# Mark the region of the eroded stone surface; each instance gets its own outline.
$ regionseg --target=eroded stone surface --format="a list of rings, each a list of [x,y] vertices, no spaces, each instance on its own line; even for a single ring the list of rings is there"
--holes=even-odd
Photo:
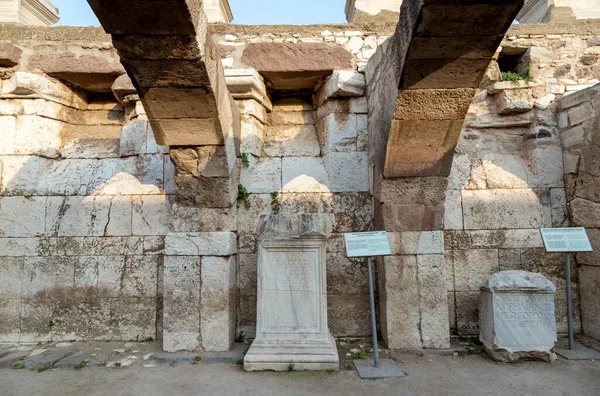
[[[557,359],[553,349],[557,340],[554,301],[555,286],[542,275],[523,271],[503,271],[493,275],[482,289],[480,319],[481,323],[480,338],[489,354],[496,360],[504,362],[511,362],[521,359],[539,359],[551,362]]]

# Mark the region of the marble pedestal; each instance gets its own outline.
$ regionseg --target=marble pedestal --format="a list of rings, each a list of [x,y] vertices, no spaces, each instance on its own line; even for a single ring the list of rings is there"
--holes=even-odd
[[[523,271],[503,271],[493,275],[482,289],[480,312],[480,339],[489,355],[495,360],[503,362],[512,362],[520,359],[552,361],[556,359],[554,348],[557,338],[554,301],[555,286],[546,278],[540,274]]]
[[[331,231],[331,218],[326,215],[277,215],[262,219],[258,263],[258,296],[256,337],[244,359],[244,369],[250,371],[273,370],[277,371],[298,370],[337,370],[340,364],[335,341],[328,331],[327,318],[326,271],[325,263],[326,237]]]

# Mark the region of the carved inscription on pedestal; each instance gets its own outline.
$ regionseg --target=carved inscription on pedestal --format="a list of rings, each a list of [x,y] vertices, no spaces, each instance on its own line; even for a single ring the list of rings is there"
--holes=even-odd
[[[263,331],[269,333],[277,333],[282,334],[301,331],[305,333],[317,333],[322,332],[321,313],[321,300],[322,286],[319,281],[321,268],[321,253],[319,249],[290,248],[268,248],[263,251],[262,276],[262,290],[264,303],[262,314]]]
[[[496,332],[499,343],[503,343],[512,347],[527,347],[542,344],[546,342],[552,343],[556,335],[553,295],[547,294],[505,293],[495,293],[494,298],[494,317]]]
[[[554,308],[552,301],[552,297],[547,295],[528,295],[504,293],[500,293],[496,295],[496,311],[497,319],[506,326],[518,329],[535,329],[551,325],[553,320]]]

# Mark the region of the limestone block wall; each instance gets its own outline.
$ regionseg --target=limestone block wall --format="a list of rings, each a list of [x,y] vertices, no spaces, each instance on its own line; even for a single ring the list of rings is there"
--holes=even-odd
[[[354,58],[353,63],[356,70],[364,72],[369,59],[374,55],[376,50],[390,35],[385,28],[381,31],[350,30],[343,26],[317,26],[306,29],[299,29],[286,32],[283,28],[280,33],[275,29],[271,32],[265,33],[255,29],[244,30],[243,26],[238,28],[234,25],[216,27],[213,38],[218,44],[224,68],[248,68],[242,59],[244,51],[250,43],[305,43],[320,44],[324,43],[341,47],[350,52]],[[319,62],[318,58],[310,61]]]
[[[592,116],[586,104],[572,110],[573,126],[566,125],[565,114],[556,115],[559,99],[563,97],[561,103],[570,103],[578,92],[598,82],[598,57],[590,57],[597,36],[547,35],[510,35],[502,44],[500,59],[507,54],[522,54],[523,72],[527,69],[533,78],[531,82],[500,82],[500,72],[495,61],[490,67],[469,111],[456,151],[446,194],[444,224],[447,284],[451,331],[460,334],[478,334],[479,289],[492,273],[502,270],[519,269],[542,273],[557,286],[556,299],[557,330],[563,332],[567,330],[564,261],[564,255],[545,253],[538,228],[569,226],[566,210],[570,186],[569,176],[563,181],[563,157],[565,172],[572,173],[576,171],[577,158],[573,151],[581,148],[583,134],[578,124]],[[573,276],[575,330],[581,331],[579,280]]]
[[[565,165],[565,181],[567,188],[567,200],[569,212],[569,218],[573,226],[586,227],[594,252],[588,253],[577,253],[576,258],[578,268],[582,329],[585,334],[596,339],[600,338],[600,302],[598,298],[597,288],[600,281],[600,262],[598,258],[598,249],[600,249],[599,230],[600,223],[598,219],[600,212],[598,193],[598,175],[597,166],[599,151],[598,138],[600,123],[600,84],[561,99],[559,107],[559,125],[564,149]]]
[[[249,337],[254,337],[256,324],[257,226],[260,215],[303,213],[332,213],[335,217],[333,233],[329,239],[327,251],[327,275],[329,325],[334,336],[365,336],[370,334],[368,318],[368,290],[365,260],[346,259],[342,232],[370,230],[371,208],[366,161],[366,99],[359,97],[325,99],[321,105],[309,95],[272,92],[273,107],[270,113],[254,101],[238,101],[242,115],[242,136],[240,149],[245,163],[241,169],[240,184],[248,193],[247,203],[238,200],[237,232],[239,240],[238,267],[238,330]]]
[[[110,96],[95,96],[42,74],[16,71],[7,79],[0,80],[0,171],[0,342],[34,342],[50,340],[80,340],[160,338],[162,329],[162,277],[164,238],[169,229],[170,195],[174,193],[173,177],[174,171],[166,148],[157,145],[141,107],[131,103],[126,109]]]

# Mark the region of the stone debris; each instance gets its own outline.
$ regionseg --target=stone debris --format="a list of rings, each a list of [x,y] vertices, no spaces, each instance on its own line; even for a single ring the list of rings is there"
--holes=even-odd
[[[153,353],[150,357],[151,359],[156,361],[160,363],[190,363],[195,362],[199,354],[195,353],[163,353],[159,352],[157,353]]]
[[[41,354],[47,351],[47,349],[34,349],[29,356],[30,357],[36,356]]]
[[[51,367],[60,360],[65,358],[79,351],[76,347],[65,347],[64,348],[60,348],[49,350],[42,354],[37,356],[34,358],[23,361],[24,368],[31,369],[37,369],[47,367],[47,368]]]

